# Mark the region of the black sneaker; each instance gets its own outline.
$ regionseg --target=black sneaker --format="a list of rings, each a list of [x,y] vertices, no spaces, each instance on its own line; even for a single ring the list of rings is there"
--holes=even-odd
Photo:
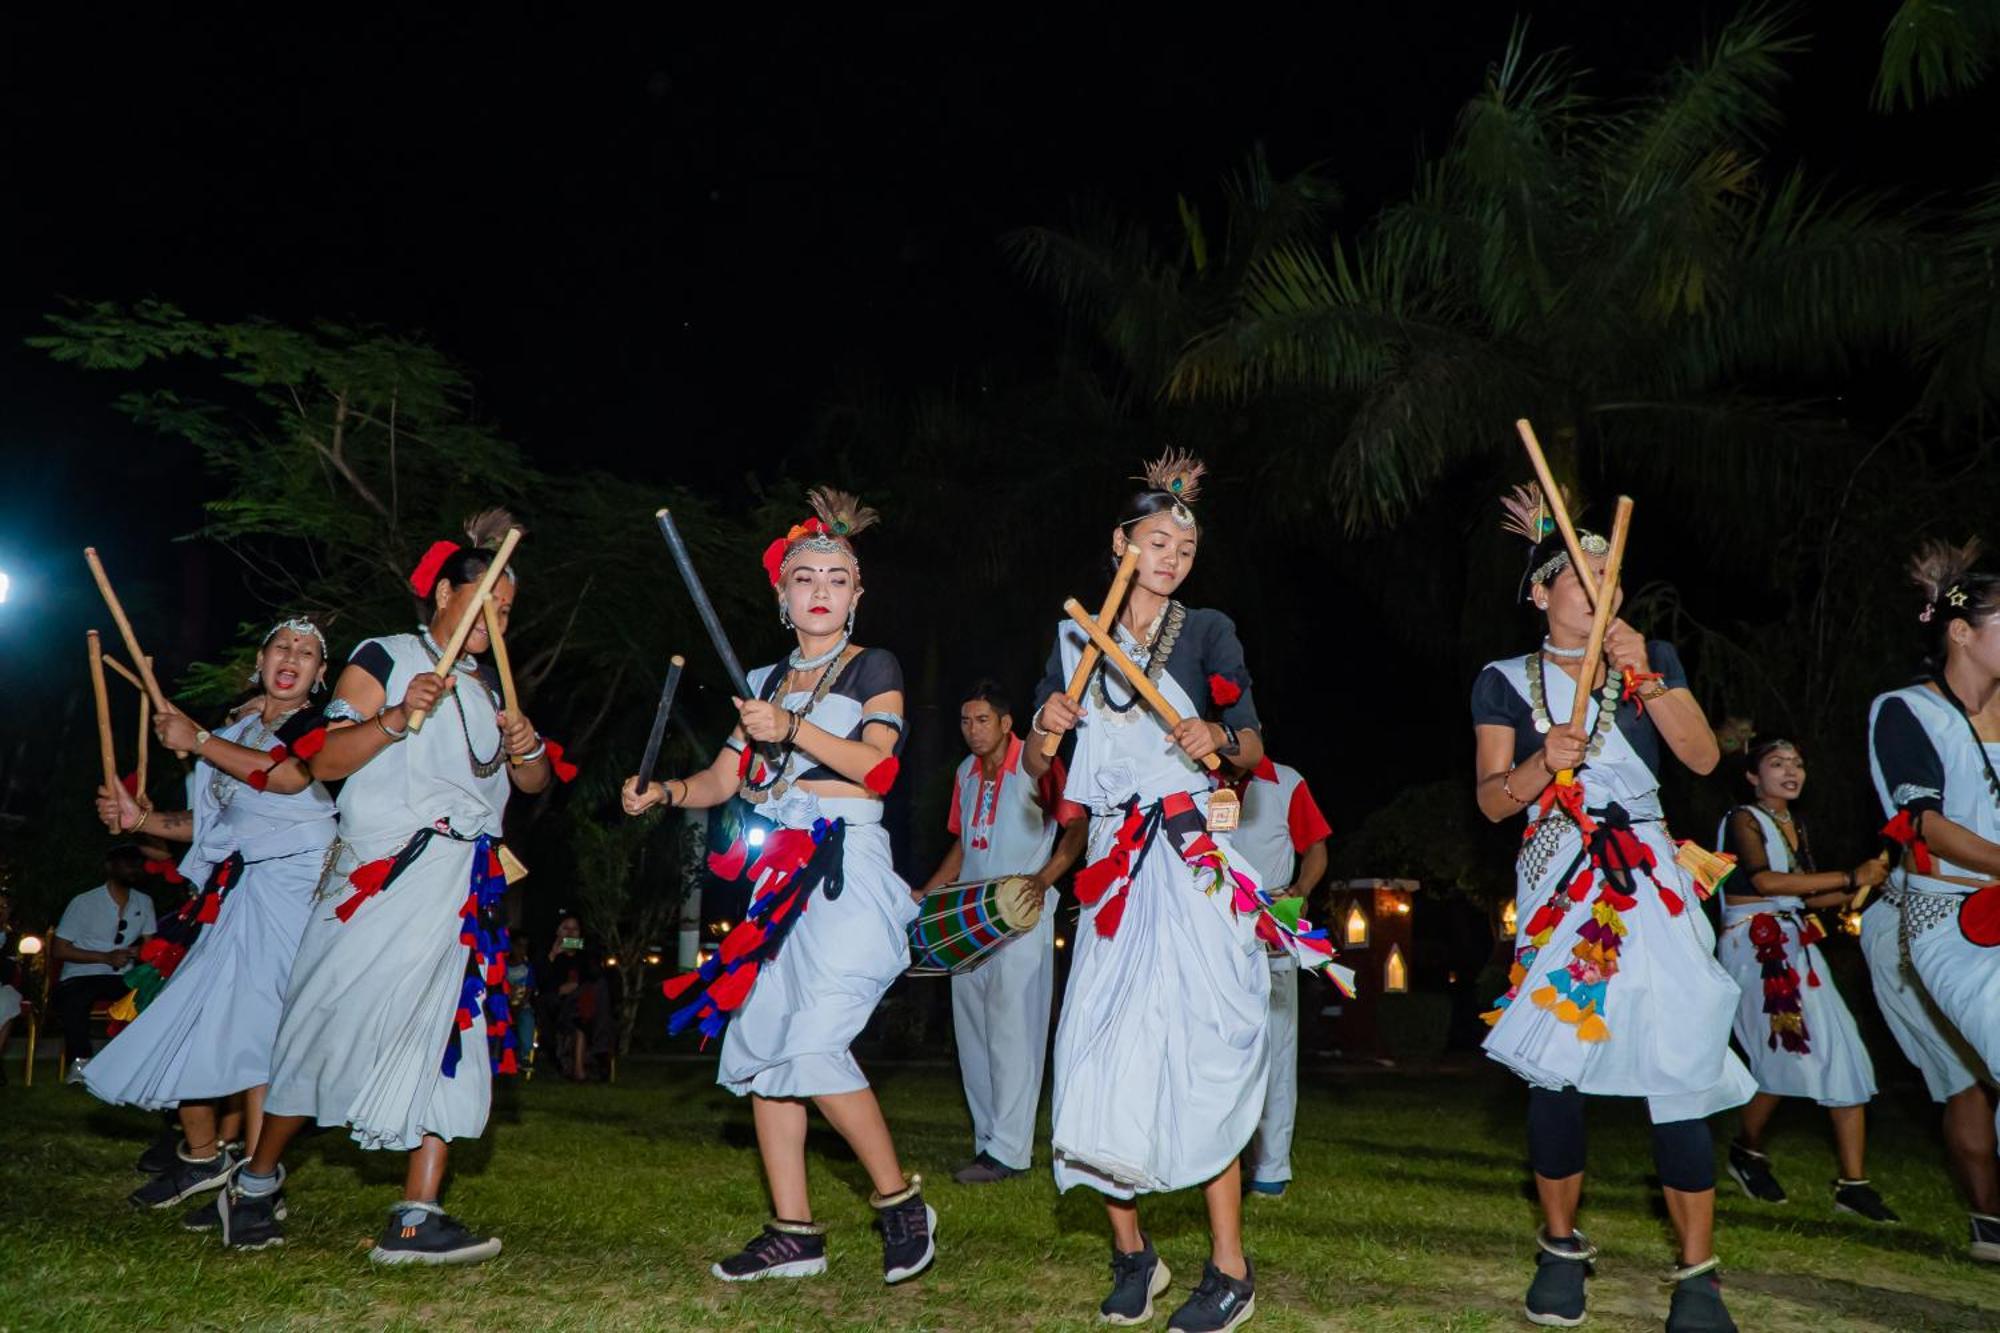
[[[173,1168],[178,1153],[183,1149],[184,1143],[180,1129],[176,1125],[165,1130],[140,1154],[135,1163],[135,1169],[140,1174],[150,1176],[163,1174]]]
[[[246,1251],[260,1250],[285,1243],[282,1221],[286,1216],[282,1191],[283,1172],[281,1168],[279,1187],[268,1194],[253,1196],[244,1193],[240,1182],[232,1181],[228,1187],[218,1193],[216,1201],[222,1243],[227,1248]]]
[[[1666,1327],[1667,1333],[1739,1333],[1723,1302],[1719,1274],[1715,1260],[1677,1272]]]
[[[1254,1313],[1254,1269],[1246,1257],[1246,1275],[1242,1280],[1225,1275],[1211,1263],[1205,1263],[1201,1282],[1185,1303],[1170,1318],[1166,1328],[1184,1333],[1224,1333],[1246,1323]]]
[[[1971,1258],[1982,1262],[2000,1263],[2000,1217],[1971,1213],[1971,1240],[1969,1252]]]
[[[1833,1204],[1835,1211],[1856,1214],[1870,1221],[1880,1223],[1898,1223],[1902,1220],[1883,1200],[1867,1179],[1853,1180],[1836,1179]]]
[[[1136,1325],[1150,1322],[1154,1312],[1154,1301],[1171,1283],[1171,1272],[1160,1259],[1150,1239],[1142,1234],[1143,1249],[1132,1253],[1120,1253],[1113,1247],[1111,1265],[1113,1284],[1111,1292],[1099,1306],[1102,1322],[1118,1325]]]
[[[954,1172],[953,1178],[958,1184],[975,1184],[994,1183],[1022,1175],[1025,1171],[1004,1164],[982,1150],[968,1163]]]
[[[1574,1327],[1584,1324],[1586,1313],[1586,1280],[1593,1272],[1592,1264],[1597,1252],[1580,1231],[1559,1240],[1549,1238],[1545,1232],[1538,1233],[1537,1270],[1526,1296],[1525,1313],[1528,1321],[1539,1326]]]
[[[898,1203],[877,1208],[883,1240],[883,1273],[885,1283],[892,1285],[914,1277],[930,1265],[935,1256],[935,1235],[937,1215],[923,1200],[919,1188],[912,1187]]]
[[[221,1225],[221,1204],[224,1191],[218,1191],[184,1214],[180,1225],[185,1230],[197,1233],[219,1232]],[[283,1222],[289,1215],[281,1194],[272,1211],[276,1221]]]
[[[127,1196],[128,1202],[139,1208],[165,1208],[179,1203],[188,1198],[225,1187],[238,1162],[225,1152],[218,1150],[215,1156],[205,1161],[195,1161],[178,1152],[173,1164],[167,1171],[152,1178]]]
[[[406,1202],[393,1207],[378,1241],[368,1254],[371,1262],[387,1265],[421,1264],[426,1265],[450,1265],[482,1262],[501,1253],[502,1243],[498,1237],[478,1236],[433,1204],[415,1205]]]
[[[733,1282],[753,1281],[769,1278],[802,1278],[823,1274],[827,1267],[824,1228],[817,1223],[801,1223],[780,1220],[770,1223],[738,1253],[712,1265],[710,1271],[716,1278]]]
[[[1738,1142],[1732,1142],[1729,1149],[1728,1172],[1750,1198],[1764,1203],[1781,1204],[1788,1202],[1788,1195],[1773,1174],[1767,1155],[1749,1149]]]

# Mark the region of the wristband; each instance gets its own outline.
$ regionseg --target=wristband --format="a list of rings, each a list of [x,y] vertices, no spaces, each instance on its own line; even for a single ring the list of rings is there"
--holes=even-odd
[[[407,726],[401,730],[391,729],[385,720],[387,708],[378,711],[374,719],[379,729],[393,742],[399,742],[405,739],[409,733]]]
[[[1055,734],[1041,725],[1043,707],[1039,707],[1031,718],[1030,729],[1032,735],[1040,737],[1047,737]]]
[[[518,766],[524,766],[535,762],[545,757],[547,748],[545,741],[538,734],[535,746],[528,752],[511,758],[511,762]]]
[[[1516,770],[1511,768],[1502,772],[1502,780],[1501,784],[1504,795],[1511,801],[1524,805],[1530,802],[1513,793],[1508,781]]]

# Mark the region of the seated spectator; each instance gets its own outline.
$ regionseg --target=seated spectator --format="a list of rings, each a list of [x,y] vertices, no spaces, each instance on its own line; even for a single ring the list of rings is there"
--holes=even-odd
[[[141,942],[158,928],[151,896],[139,889],[145,874],[144,856],[138,847],[124,843],[109,850],[105,859],[106,882],[71,899],[50,941],[49,957],[61,970],[52,998],[70,1063],[66,1082],[80,1083],[84,1066],[93,1051],[88,1017],[94,1005],[115,1003],[129,988],[121,975],[136,957]]]

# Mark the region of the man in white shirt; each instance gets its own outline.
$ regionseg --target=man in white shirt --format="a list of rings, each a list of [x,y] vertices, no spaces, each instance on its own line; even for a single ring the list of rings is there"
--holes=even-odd
[[[79,1081],[84,1063],[93,1052],[88,1017],[94,1004],[116,1002],[129,988],[121,975],[136,957],[140,943],[158,928],[152,899],[138,888],[145,874],[143,853],[135,846],[128,844],[115,847],[105,856],[106,882],[71,899],[50,941],[50,956],[62,969],[52,998],[70,1061],[69,1082]]]
[[[1054,976],[1053,937],[1057,894],[1052,887],[1082,852],[1088,823],[1081,808],[1062,802],[1063,770],[1058,762],[1037,782],[1021,769],[1022,740],[1014,734],[1010,705],[997,683],[982,680],[970,690],[960,709],[961,732],[971,753],[957,770],[947,824],[955,840],[921,893],[948,884],[1027,874],[1044,893],[1044,914],[1032,932],[1005,944],[978,969],[952,978],[955,1030],[962,1075],[973,1122],[975,1157],[953,1177],[963,1184],[993,1183],[1022,1173],[1030,1164],[1048,1040]]]
[[[1266,760],[1240,783],[1241,823],[1230,839],[1274,896],[1307,897],[1325,874],[1330,827],[1298,770]],[[1281,1197],[1292,1175],[1290,1152],[1295,1125],[1298,1087],[1299,984],[1297,959],[1288,953],[1270,956],[1272,980],[1268,1021],[1269,1055],[1265,1108],[1246,1156],[1247,1191],[1257,1195]]]

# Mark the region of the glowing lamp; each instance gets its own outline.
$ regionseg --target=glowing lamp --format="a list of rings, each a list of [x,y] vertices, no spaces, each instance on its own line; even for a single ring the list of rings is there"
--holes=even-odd
[[[1351,905],[1344,922],[1344,939],[1347,947],[1366,948],[1369,942],[1369,921],[1358,902]]]
[[[0,604],[4,604],[8,599],[11,582],[10,576],[4,571],[0,571]]]
[[[1383,989],[1385,993],[1406,993],[1408,989],[1407,967],[1399,945],[1393,945],[1384,964],[1384,978]]]
[[[656,966],[660,964],[662,960],[662,956],[657,952],[647,953],[645,957],[646,964]]]
[[[1054,947],[1059,950],[1066,948],[1067,941],[1065,937],[1060,936],[1056,936],[1054,942]]]
[[[766,830],[759,824],[748,829],[745,838],[746,846],[753,850],[761,848],[765,842]]]
[[[40,954],[43,948],[43,942],[38,936],[28,935],[20,938],[18,945],[19,955],[31,957]]]
[[[1510,938],[1517,934],[1518,926],[1518,914],[1515,902],[1510,898],[1503,907],[1500,918],[1503,931]]]
[[[612,956],[607,956],[604,961],[607,967],[614,967],[618,965],[618,958],[614,955]]]

